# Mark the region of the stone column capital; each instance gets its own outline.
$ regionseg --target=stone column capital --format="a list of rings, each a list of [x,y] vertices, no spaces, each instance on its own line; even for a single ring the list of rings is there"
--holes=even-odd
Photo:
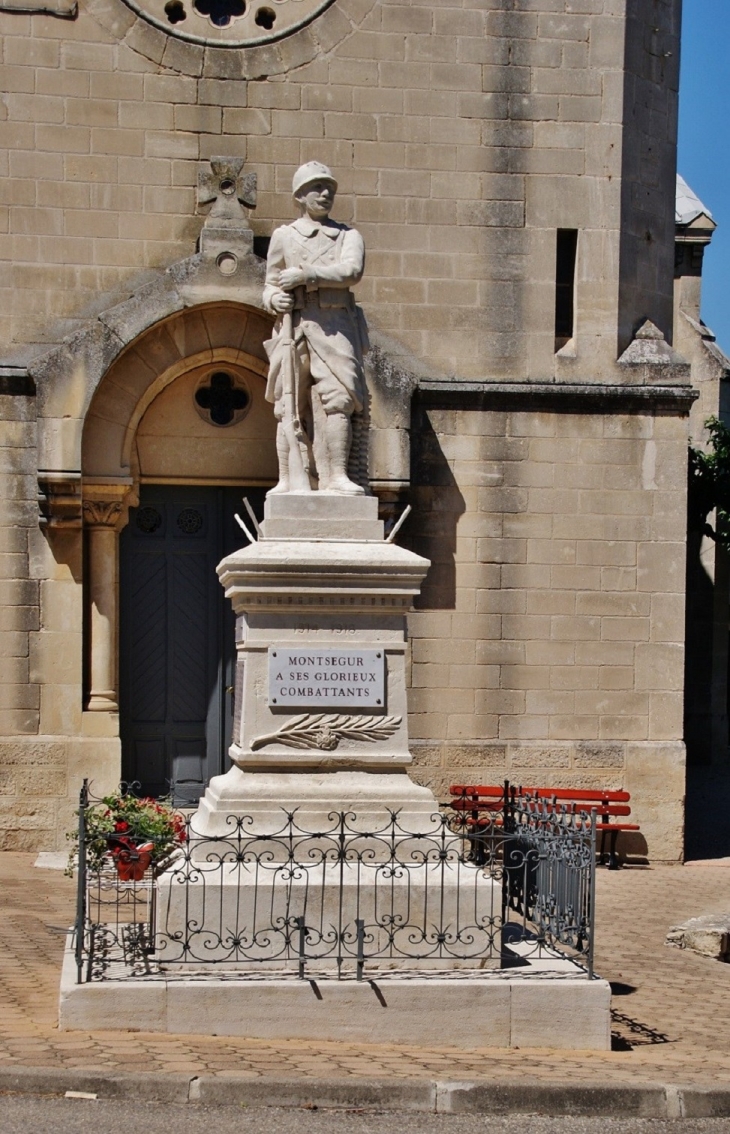
[[[82,510],[84,526],[93,529],[111,529],[118,532],[127,524],[129,508],[137,505],[138,499],[137,487],[132,480],[91,480],[84,478],[82,488]]]
[[[82,505],[83,517],[85,525],[92,527],[116,528],[122,515],[123,505],[121,501],[83,500]]]

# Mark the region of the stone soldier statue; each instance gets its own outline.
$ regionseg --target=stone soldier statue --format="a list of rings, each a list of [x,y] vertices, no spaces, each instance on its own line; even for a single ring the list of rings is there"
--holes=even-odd
[[[266,399],[273,402],[277,425],[277,448],[280,480],[271,493],[309,492],[316,481],[320,491],[349,495],[362,494],[365,490],[349,479],[347,470],[352,438],[351,415],[362,411],[365,398],[363,355],[368,349],[366,323],[350,289],[360,281],[364,268],[365,245],[358,231],[329,219],[338,185],[327,165],[309,161],[294,173],[292,190],[301,218],[274,231],[268,252],[264,305],[277,319],[272,338],[265,344],[270,362]]]

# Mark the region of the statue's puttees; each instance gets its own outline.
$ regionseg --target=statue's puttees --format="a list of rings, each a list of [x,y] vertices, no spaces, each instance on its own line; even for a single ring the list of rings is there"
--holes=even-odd
[[[366,321],[350,289],[363,278],[365,245],[358,231],[329,219],[338,185],[327,165],[309,161],[294,174],[292,192],[301,215],[299,219],[274,231],[268,252],[264,304],[277,319],[272,338],[265,344],[270,361],[266,398],[273,403],[277,424],[278,483],[271,493],[308,492],[317,484],[320,491],[350,495],[362,494],[364,490],[348,477],[348,461],[352,439],[351,416],[362,412],[366,397],[362,358],[368,347]]]

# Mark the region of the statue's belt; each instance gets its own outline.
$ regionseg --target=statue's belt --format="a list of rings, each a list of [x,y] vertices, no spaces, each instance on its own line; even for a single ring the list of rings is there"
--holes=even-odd
[[[308,291],[303,287],[294,290],[294,310],[299,312],[312,307],[325,310],[332,309],[342,309],[354,312],[355,302],[352,292],[348,289],[324,288]]]

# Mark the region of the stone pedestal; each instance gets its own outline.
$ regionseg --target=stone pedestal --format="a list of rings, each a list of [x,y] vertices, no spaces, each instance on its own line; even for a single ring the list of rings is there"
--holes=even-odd
[[[442,826],[433,792],[410,780],[405,672],[406,614],[429,566],[428,561],[384,540],[375,498],[313,494],[269,496],[259,541],[225,558],[217,570],[237,616],[237,675],[231,771],[212,780],[191,823],[191,865],[182,887],[175,869],[159,878],[158,927],[166,941],[188,941],[184,962],[225,964],[240,970],[260,968],[261,961],[293,965],[291,927],[299,918],[320,945],[309,952],[329,964],[333,943],[352,936],[358,917],[366,924],[430,925],[432,909],[459,907],[459,865],[446,870],[437,857]],[[500,897],[484,878],[481,917],[488,919]],[[377,928],[369,951],[381,954]],[[394,964],[407,964],[407,952]]]
[[[75,984],[74,954],[68,945],[61,992],[60,1027],[145,1027],[152,1030],[341,1041],[462,1043],[465,1035],[476,1045],[607,1049],[610,1044],[610,988],[557,954],[527,945],[523,971],[503,972],[499,933],[504,917],[502,885],[465,854],[463,839],[440,823],[434,795],[410,780],[405,679],[406,613],[427,569],[428,561],[383,541],[375,499],[312,495],[270,497],[260,541],[224,559],[218,573],[237,614],[237,683],[231,771],[212,780],[194,818],[190,854],[159,877],[156,904],[157,954],[147,960],[160,968],[150,982],[109,979],[97,984]]]
[[[371,830],[387,820],[389,811],[400,811],[400,823],[409,830],[430,829],[437,804],[430,790],[415,785],[406,772],[409,763],[405,677],[406,615],[428,569],[429,561],[384,540],[375,497],[349,497],[315,493],[270,495],[259,541],[224,559],[217,570],[237,616],[237,669],[233,744],[229,750],[234,766],[226,775],[214,778],[201,801],[193,826],[201,836],[227,833],[226,816],[244,814],[254,816],[257,830],[280,829],[283,811],[297,810],[298,826],[318,830],[332,811],[352,811],[361,830]],[[372,662],[372,678],[382,682],[377,704],[363,681]],[[270,681],[281,676],[287,704],[274,703]],[[283,666],[274,674],[272,651]]]

